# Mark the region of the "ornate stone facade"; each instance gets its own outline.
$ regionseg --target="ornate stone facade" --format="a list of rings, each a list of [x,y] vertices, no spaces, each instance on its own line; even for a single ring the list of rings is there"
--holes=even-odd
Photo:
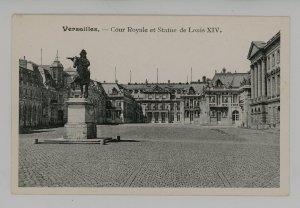
[[[208,104],[209,120],[209,124],[218,125],[232,125],[248,127],[248,103],[250,91],[250,82],[249,73],[236,73],[226,72],[225,67],[220,73],[216,73],[212,80],[209,84],[207,88],[205,93],[207,100]]]
[[[280,123],[280,31],[266,43],[261,41],[253,41],[251,44],[248,55],[248,58],[251,62],[251,105],[250,103],[251,111],[251,127],[260,128],[275,127],[279,127]]]
[[[21,131],[30,128],[34,128],[62,126],[67,122],[67,107],[66,102],[70,96],[70,84],[72,81],[76,71],[74,68],[67,68],[65,71],[57,56],[52,65],[38,65],[30,61],[28,61],[24,58],[19,60],[19,127]],[[105,108],[107,97],[100,83],[92,80],[91,79],[89,91],[90,96],[88,98],[95,107],[95,120],[97,124],[106,123],[106,117]]]
[[[122,85],[134,98],[143,111],[144,122],[151,123],[195,123],[200,124],[205,123],[205,119],[203,119],[203,114],[205,111],[205,101],[203,91],[207,84],[206,79],[202,83],[199,79],[199,81],[190,83],[171,83],[170,81],[167,83],[148,83],[147,81],[144,83],[130,83],[126,85]]]
[[[134,98],[127,92],[127,90],[117,83],[101,83],[102,86],[108,98],[106,102],[106,123],[116,124],[121,123],[138,123],[143,122],[143,117],[141,109]]]
[[[256,128],[279,127],[280,121],[280,33],[278,33],[266,43],[261,41],[252,41],[247,58],[251,61],[250,73],[236,73],[226,72],[225,67],[220,73],[216,72],[211,81],[205,77],[201,80],[188,83],[147,83],[130,83],[126,84],[110,83],[101,83],[91,80],[89,90],[89,100],[95,108],[95,123],[100,124],[107,123],[111,124],[140,122],[153,123],[174,123],[208,125],[232,125]],[[38,65],[24,59],[19,59],[19,89],[20,93],[19,108],[19,116],[20,128],[57,126],[65,124],[67,120],[67,111],[66,102],[70,96],[70,85],[77,71],[73,68],[64,69],[57,57],[51,65]]]

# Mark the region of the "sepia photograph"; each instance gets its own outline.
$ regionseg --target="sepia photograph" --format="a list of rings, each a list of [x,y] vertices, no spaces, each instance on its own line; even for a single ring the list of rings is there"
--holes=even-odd
[[[168,195],[287,195],[289,191],[289,59],[289,17],[219,16],[76,15],[42,15],[14,14],[12,21],[12,187],[15,194],[117,194]]]

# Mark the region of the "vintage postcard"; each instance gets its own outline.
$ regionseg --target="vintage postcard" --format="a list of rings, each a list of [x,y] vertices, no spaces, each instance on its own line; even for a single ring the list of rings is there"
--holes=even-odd
[[[17,14],[12,17],[12,142],[12,191],[16,194],[109,194],[144,195],[266,195],[283,196],[289,194],[289,121],[290,23],[289,17],[213,16],[147,16],[115,15],[41,15]]]

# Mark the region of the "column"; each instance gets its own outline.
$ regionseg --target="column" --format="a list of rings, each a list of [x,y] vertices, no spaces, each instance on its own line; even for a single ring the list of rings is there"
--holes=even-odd
[[[258,95],[258,86],[257,88],[258,80],[258,76],[257,78],[258,72],[257,63],[255,63],[254,68],[254,73],[255,71],[254,75],[255,81],[254,83],[255,99]]]
[[[264,56],[261,60],[262,66],[261,70],[262,74],[262,96],[265,97],[266,95],[266,80],[265,76],[266,72],[266,59]]]
[[[161,112],[159,112],[158,123],[162,123],[162,119]]]
[[[251,99],[255,98],[254,97],[254,92],[255,94],[254,89],[254,82],[255,84],[254,79],[254,65],[249,66],[251,67]]]
[[[277,92],[278,94],[277,89],[277,74],[274,75],[275,79],[275,83],[274,90],[275,94],[274,92],[276,98],[277,96]]]
[[[155,115],[153,111],[152,112],[152,117],[151,122],[154,123],[155,123]]]
[[[258,97],[261,97],[262,89],[261,88],[262,80],[261,77],[262,79],[261,74],[262,76],[261,70],[262,72],[261,67],[261,61],[259,61],[257,62],[258,66],[257,64],[258,72]]]
[[[184,123],[185,119],[184,105],[184,101],[181,101],[180,104],[180,119],[181,123]]]
[[[270,76],[270,98],[274,97],[273,96],[273,83],[272,76]]]
[[[121,108],[120,119],[123,124],[125,122],[124,113],[125,112],[124,107],[124,102],[121,102]]]

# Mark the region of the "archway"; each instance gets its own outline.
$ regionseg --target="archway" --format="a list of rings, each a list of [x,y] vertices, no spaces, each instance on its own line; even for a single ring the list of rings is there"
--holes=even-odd
[[[238,122],[239,119],[239,112],[236,110],[235,109],[232,113],[232,123],[235,124],[237,120]]]

